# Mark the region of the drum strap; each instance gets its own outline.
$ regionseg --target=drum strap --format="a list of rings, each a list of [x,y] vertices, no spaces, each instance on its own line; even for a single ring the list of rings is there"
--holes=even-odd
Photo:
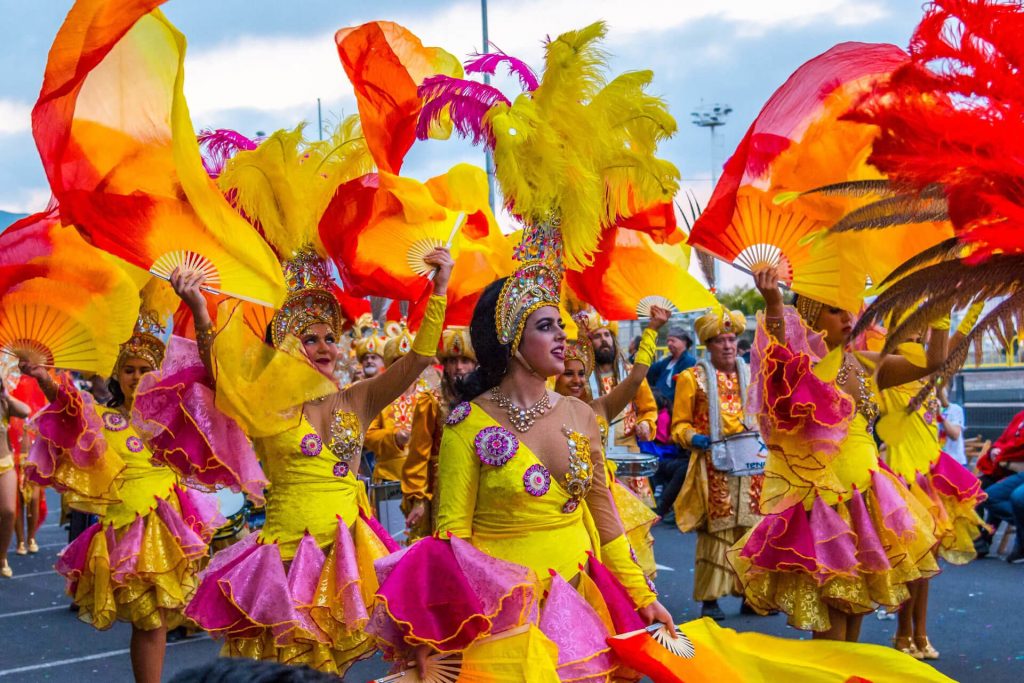
[[[709,437],[712,442],[720,441],[722,437],[722,429],[721,406],[718,393],[717,372],[709,360],[705,358],[698,362],[705,375],[705,392],[707,396],[709,413]],[[739,389],[741,404],[744,408],[743,423],[748,430],[753,430],[752,419],[746,412],[747,390],[750,378],[749,366],[741,359],[737,359],[737,372],[739,379]]]

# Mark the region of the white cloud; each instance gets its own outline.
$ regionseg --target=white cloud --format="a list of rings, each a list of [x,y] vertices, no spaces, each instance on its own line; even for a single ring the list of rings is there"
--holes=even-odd
[[[12,213],[22,213],[29,214],[45,210],[51,198],[51,191],[49,187],[23,188],[6,195],[0,195],[0,210]]]
[[[186,54],[185,91],[190,110],[197,117],[238,109],[252,109],[285,113],[297,110],[315,110],[317,97],[321,98],[325,107],[339,105],[345,98],[352,102],[352,90],[337,56],[332,32],[312,36],[277,38],[246,37],[226,45],[204,50],[191,50]]]
[[[734,0],[633,0],[627,3],[620,0],[529,0],[517,3],[492,3],[489,8],[490,40],[502,49],[537,66],[541,62],[543,39],[603,19],[610,24],[608,47],[642,44],[651,34],[676,30],[703,20],[719,20],[736,26],[734,35],[722,35],[722,41],[762,35],[770,31],[803,27],[811,24],[856,25],[875,21],[888,15],[881,0]],[[314,35],[279,37],[245,37],[217,47],[190,51],[186,59],[186,93],[191,111],[198,117],[242,108],[287,114],[314,111],[317,97],[322,98],[325,107],[342,105],[354,112],[352,91],[336,54],[332,30]],[[482,45],[479,3],[463,1],[430,11],[389,17],[410,29],[428,45],[442,46],[460,58]],[[353,25],[376,17],[353,17]]]
[[[25,132],[31,130],[31,105],[23,102],[7,99],[0,99],[0,134],[12,134]]]

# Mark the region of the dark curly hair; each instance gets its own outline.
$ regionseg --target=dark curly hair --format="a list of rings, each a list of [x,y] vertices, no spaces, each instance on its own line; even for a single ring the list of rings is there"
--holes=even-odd
[[[474,309],[470,327],[470,337],[478,362],[478,368],[455,384],[455,390],[459,401],[469,401],[498,385],[507,372],[512,354],[511,345],[499,343],[495,323],[495,312],[499,295],[507,278],[503,278],[490,284],[482,293]]]

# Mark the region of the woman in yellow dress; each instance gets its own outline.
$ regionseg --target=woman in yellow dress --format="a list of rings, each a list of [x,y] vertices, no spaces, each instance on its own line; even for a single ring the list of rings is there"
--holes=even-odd
[[[948,323],[934,322],[925,367],[919,367],[901,358],[847,350],[854,320],[852,314],[800,296],[795,308],[784,307],[774,270],[759,270],[754,279],[768,306],[759,321],[751,374],[750,409],[758,414],[762,437],[769,448],[761,500],[762,521],[730,550],[730,559],[741,581],[748,602],[761,611],[776,609],[786,612],[792,626],[813,631],[816,638],[858,641],[862,618],[879,604],[894,609],[909,599],[908,584],[939,572],[931,549],[935,546],[934,525],[925,508],[880,461],[872,430],[878,416],[877,391],[920,379],[940,364],[945,357]]]
[[[376,643],[365,631],[369,604],[376,589],[373,562],[398,547],[373,517],[364,486],[357,478],[365,430],[375,416],[402,393],[431,362],[437,348],[446,304],[445,293],[453,262],[446,249],[436,249],[423,260],[437,270],[423,322],[409,354],[395,362],[386,372],[339,390],[334,379],[343,320],[326,261],[310,246],[284,265],[290,293],[272,319],[267,336],[274,345],[269,347],[244,324],[242,314],[227,315],[216,334],[200,290],[202,275],[175,272],[171,283],[192,311],[201,348],[217,383],[218,404],[235,417],[252,439],[269,482],[263,530],[214,555],[186,612],[202,627],[225,640],[223,655],[272,660],[341,674],[357,659],[371,655]]]
[[[161,677],[167,631],[185,623],[184,609],[196,586],[196,575],[213,533],[224,521],[210,497],[179,487],[175,471],[154,461],[154,453],[136,427],[138,418],[134,404],[139,383],[145,375],[160,367],[166,351],[158,318],[144,313],[131,339],[122,346],[109,385],[113,398],[106,406],[97,406],[90,395],[77,389],[66,374],[54,381],[46,369],[26,361],[20,366],[24,375],[34,378],[50,402],[34,419],[39,435],[30,453],[28,469],[33,480],[66,493],[70,507],[101,517],[62,552],[56,568],[67,580],[67,590],[77,606],[79,619],[103,631],[118,620],[132,625],[130,653],[135,681],[157,683]]]
[[[926,386],[926,380],[922,379],[883,390],[880,395],[881,417],[876,431],[886,445],[885,460],[890,469],[904,481],[914,495],[928,511],[936,527],[937,554],[950,564],[963,565],[976,558],[974,542],[985,525],[975,508],[987,498],[978,479],[962,465],[943,452],[939,440],[939,429],[942,418],[941,405],[933,389],[923,402],[917,399]],[[893,641],[893,647],[919,659],[939,659],[939,653],[931,643],[927,634],[929,579],[925,578],[908,584],[910,598],[898,613],[897,631]],[[920,367],[927,364],[919,339],[912,339],[899,346],[900,355]],[[983,304],[977,304],[968,311],[949,343],[954,348],[965,333],[970,331],[979,316]]]
[[[9,395],[2,380],[0,380],[0,577],[11,578],[14,574],[8,563],[7,555],[14,529],[18,499],[18,484],[14,458],[8,439],[8,425],[11,417],[25,418],[29,417],[29,406]]]
[[[565,371],[555,378],[554,389],[557,393],[586,401],[595,413],[602,436],[602,445],[606,448],[609,422],[626,408],[645,379],[647,370],[654,360],[658,330],[667,322],[670,311],[657,307],[652,307],[650,323],[645,327],[631,372],[608,393],[595,399],[589,393],[589,379],[594,367],[593,348],[585,330],[581,330],[581,339],[567,341],[565,356]],[[616,464],[606,457],[606,479],[631,548],[645,575],[652,581],[657,572],[650,529],[659,518],[645,503],[615,478]]]

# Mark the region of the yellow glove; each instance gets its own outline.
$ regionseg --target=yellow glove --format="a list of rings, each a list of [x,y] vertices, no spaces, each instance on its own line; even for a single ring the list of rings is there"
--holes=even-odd
[[[634,362],[637,365],[651,366],[654,361],[656,352],[657,331],[648,328],[643,331]]]
[[[970,333],[980,316],[985,305],[985,301],[977,301],[970,306],[967,310],[957,329],[957,333],[965,336]]]
[[[622,583],[630,597],[638,609],[649,605],[657,600],[657,596],[650,587],[645,576],[631,553],[631,549],[625,535],[620,535],[612,541],[602,546],[600,560],[615,576]]]
[[[420,328],[412,344],[412,351],[421,356],[432,357],[436,355],[445,317],[447,299],[443,296],[431,295],[426,306]]]
[[[949,331],[951,324],[950,320],[950,316],[951,315],[947,314],[934,321],[930,325],[931,329],[942,331]]]

